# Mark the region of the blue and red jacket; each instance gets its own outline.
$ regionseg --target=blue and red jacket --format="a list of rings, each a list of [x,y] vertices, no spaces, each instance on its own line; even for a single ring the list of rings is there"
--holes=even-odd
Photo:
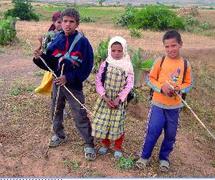
[[[67,82],[66,86],[73,89],[78,90],[82,90],[83,86],[82,82],[87,79],[93,67],[93,50],[91,45],[86,37],[82,36],[78,42],[75,45],[69,56],[70,61],[68,60],[63,60],[64,65],[65,63],[64,70],[64,75],[66,76]],[[55,73],[59,76],[60,72],[59,63],[59,58],[66,54],[75,38],[78,33],[78,31],[74,31],[76,32],[66,37],[64,32],[59,33],[49,46],[48,46],[46,54],[43,54],[42,57],[48,62],[47,64],[53,69]]]

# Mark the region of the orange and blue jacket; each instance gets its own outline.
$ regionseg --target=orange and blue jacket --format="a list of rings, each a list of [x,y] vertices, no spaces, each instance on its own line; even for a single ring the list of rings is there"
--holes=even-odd
[[[174,96],[170,97],[165,95],[161,92],[161,88],[163,84],[167,82],[174,86],[178,86],[180,90],[181,93],[188,93],[190,90],[192,86],[193,82],[192,83],[191,67],[188,61],[187,66],[187,68],[184,79],[184,83],[183,81],[184,69],[184,61],[182,57],[180,57],[177,59],[172,59],[166,56],[161,67],[160,67],[162,59],[161,58],[155,61],[155,62],[152,68],[146,81],[149,86],[154,90],[152,98],[152,104],[165,109],[174,109],[178,108],[183,107],[181,100],[178,96]]]

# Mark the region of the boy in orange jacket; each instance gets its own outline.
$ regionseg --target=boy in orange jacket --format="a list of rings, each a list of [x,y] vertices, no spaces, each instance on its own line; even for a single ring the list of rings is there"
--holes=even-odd
[[[152,101],[152,105],[148,117],[148,127],[146,131],[146,136],[141,155],[141,158],[137,161],[136,165],[140,168],[144,168],[148,165],[150,157],[157,140],[161,134],[164,128],[164,138],[161,147],[159,155],[160,167],[161,171],[167,171],[169,168],[169,155],[173,149],[174,144],[177,130],[180,108],[184,107],[180,98],[177,94],[181,95],[188,92],[191,88],[192,85],[191,68],[189,64],[186,60],[181,57],[180,52],[183,43],[180,35],[176,30],[172,30],[165,33],[163,37],[163,43],[165,48],[166,56],[161,59],[158,59],[154,64],[150,72],[149,77],[147,80],[147,84],[153,89]]]

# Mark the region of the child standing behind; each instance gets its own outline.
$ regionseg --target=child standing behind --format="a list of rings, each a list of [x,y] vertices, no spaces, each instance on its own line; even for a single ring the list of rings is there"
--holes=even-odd
[[[96,137],[101,139],[102,147],[98,151],[99,154],[103,155],[107,153],[111,143],[110,140],[114,140],[114,151],[115,149],[114,157],[119,159],[122,155],[122,144],[124,137],[124,127],[126,115],[126,111],[127,97],[133,86],[134,82],[134,74],[132,64],[129,56],[127,50],[127,45],[126,40],[121,37],[117,36],[110,40],[108,48],[108,56],[104,62],[100,66],[99,71],[96,76],[96,90],[100,96],[97,101],[95,106],[94,117],[92,121],[92,135]]]
[[[177,130],[180,109],[183,105],[181,100],[176,93],[177,92],[178,94],[187,93],[191,88],[192,83],[191,72],[191,68],[187,61],[180,56],[180,50],[182,46],[182,42],[181,35],[177,31],[173,30],[165,33],[163,37],[163,42],[165,49],[166,53],[166,57],[161,58],[155,62],[150,72],[148,81],[147,83],[154,91],[152,99],[152,106],[149,113],[148,118],[148,127],[146,133],[145,141],[143,147],[140,160],[139,158],[136,165],[140,168],[144,168],[148,165],[150,157],[157,140],[164,129],[164,137],[159,154],[160,166],[161,171],[168,171],[170,163],[169,162],[169,154],[172,152]],[[186,63],[187,67],[184,67]]]
[[[56,36],[62,29],[61,22],[62,24],[61,12],[55,12],[52,16],[52,23],[50,27],[49,28],[48,32],[44,34],[44,35],[39,38],[40,45],[38,49],[36,50],[40,50],[44,53],[46,53],[48,45],[49,45]],[[47,70],[44,74],[41,84],[35,89],[35,93],[38,93],[46,95],[51,95],[52,87],[52,79],[53,81],[52,73],[48,71]]]

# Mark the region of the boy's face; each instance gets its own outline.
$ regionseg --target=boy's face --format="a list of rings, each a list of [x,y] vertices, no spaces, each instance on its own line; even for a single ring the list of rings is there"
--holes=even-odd
[[[64,16],[63,19],[62,24],[62,28],[66,35],[70,35],[71,34],[75,31],[78,26],[78,23],[77,23],[75,18],[73,17],[68,16]]]
[[[112,58],[116,60],[120,60],[123,56],[123,49],[122,45],[118,44],[113,44],[111,47],[111,54]]]
[[[171,38],[173,39],[167,39],[163,41],[165,42],[163,42],[167,56],[173,59],[178,58],[180,53],[180,49],[182,46],[182,42],[180,43],[179,44],[175,38]]]

